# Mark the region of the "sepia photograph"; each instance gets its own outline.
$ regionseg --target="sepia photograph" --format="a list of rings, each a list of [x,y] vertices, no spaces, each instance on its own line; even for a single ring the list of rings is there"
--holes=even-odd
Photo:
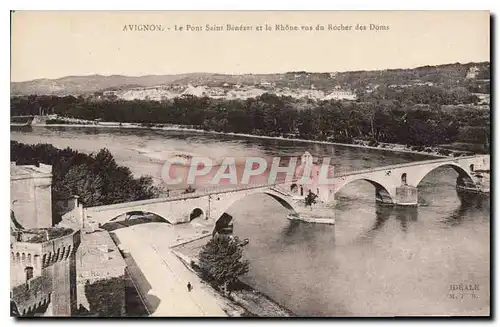
[[[10,317],[23,318],[58,317],[90,318],[209,317],[239,318],[484,317],[491,317],[491,258],[490,155],[492,145],[490,35],[492,15],[487,11],[15,11],[11,11],[10,141]]]

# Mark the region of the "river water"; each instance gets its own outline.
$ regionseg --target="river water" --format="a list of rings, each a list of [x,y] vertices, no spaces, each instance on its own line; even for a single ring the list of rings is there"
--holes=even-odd
[[[300,316],[449,315],[488,314],[490,305],[490,202],[488,196],[464,202],[455,191],[456,173],[451,169],[435,169],[418,186],[420,205],[416,208],[395,208],[376,205],[373,185],[361,180],[348,184],[336,195],[338,203],[334,211],[336,226],[319,225],[287,221],[285,209],[274,200],[263,195],[251,195],[232,206],[227,212],[235,218],[234,231],[240,238],[249,238],[250,242],[245,248],[245,255],[252,265],[245,281]],[[59,148],[68,147],[90,153],[105,147],[111,151],[118,163],[128,166],[135,175],[149,174],[159,183],[164,160],[180,153],[203,155],[219,160],[227,156],[242,158],[253,156],[271,157],[278,156],[301,156],[306,150],[316,157],[331,157],[337,171],[348,171],[427,159],[425,156],[342,146],[175,131],[158,131],[138,129],[35,127],[29,129],[11,129],[11,139],[25,143],[50,143]],[[472,291],[449,290],[458,284],[472,284],[478,290]]]

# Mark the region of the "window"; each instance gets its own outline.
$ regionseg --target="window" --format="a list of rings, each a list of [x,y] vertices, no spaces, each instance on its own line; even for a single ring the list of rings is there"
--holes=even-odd
[[[401,176],[401,185],[407,185],[407,174],[405,173],[404,172]]]

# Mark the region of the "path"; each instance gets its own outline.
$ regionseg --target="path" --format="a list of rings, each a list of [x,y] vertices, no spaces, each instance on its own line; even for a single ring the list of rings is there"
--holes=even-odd
[[[129,252],[136,265],[136,269],[129,269],[130,275],[144,299],[152,316],[182,316],[186,317],[197,316],[228,316],[222,309],[225,304],[213,296],[208,286],[204,284],[190,271],[184,265],[168,248],[163,246],[159,249],[153,242],[159,238],[152,237],[152,228],[145,228],[127,228],[116,230],[115,234],[120,242],[120,246],[124,251]],[[168,232],[169,226],[164,224],[154,224],[154,234],[164,234],[164,240],[168,238]],[[186,286],[189,281],[193,286],[193,290],[189,293]]]

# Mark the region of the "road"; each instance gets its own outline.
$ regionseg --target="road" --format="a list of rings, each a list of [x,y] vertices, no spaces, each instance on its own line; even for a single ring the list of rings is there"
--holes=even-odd
[[[210,287],[201,282],[172,252],[168,246],[173,227],[166,224],[157,224],[153,223],[134,226],[114,231],[120,247],[124,252],[128,252],[130,257],[127,261],[129,273],[145,302],[152,316],[204,316],[228,316],[222,308],[225,304],[221,299],[216,297]],[[188,293],[187,286],[188,281],[193,285],[192,291]]]

